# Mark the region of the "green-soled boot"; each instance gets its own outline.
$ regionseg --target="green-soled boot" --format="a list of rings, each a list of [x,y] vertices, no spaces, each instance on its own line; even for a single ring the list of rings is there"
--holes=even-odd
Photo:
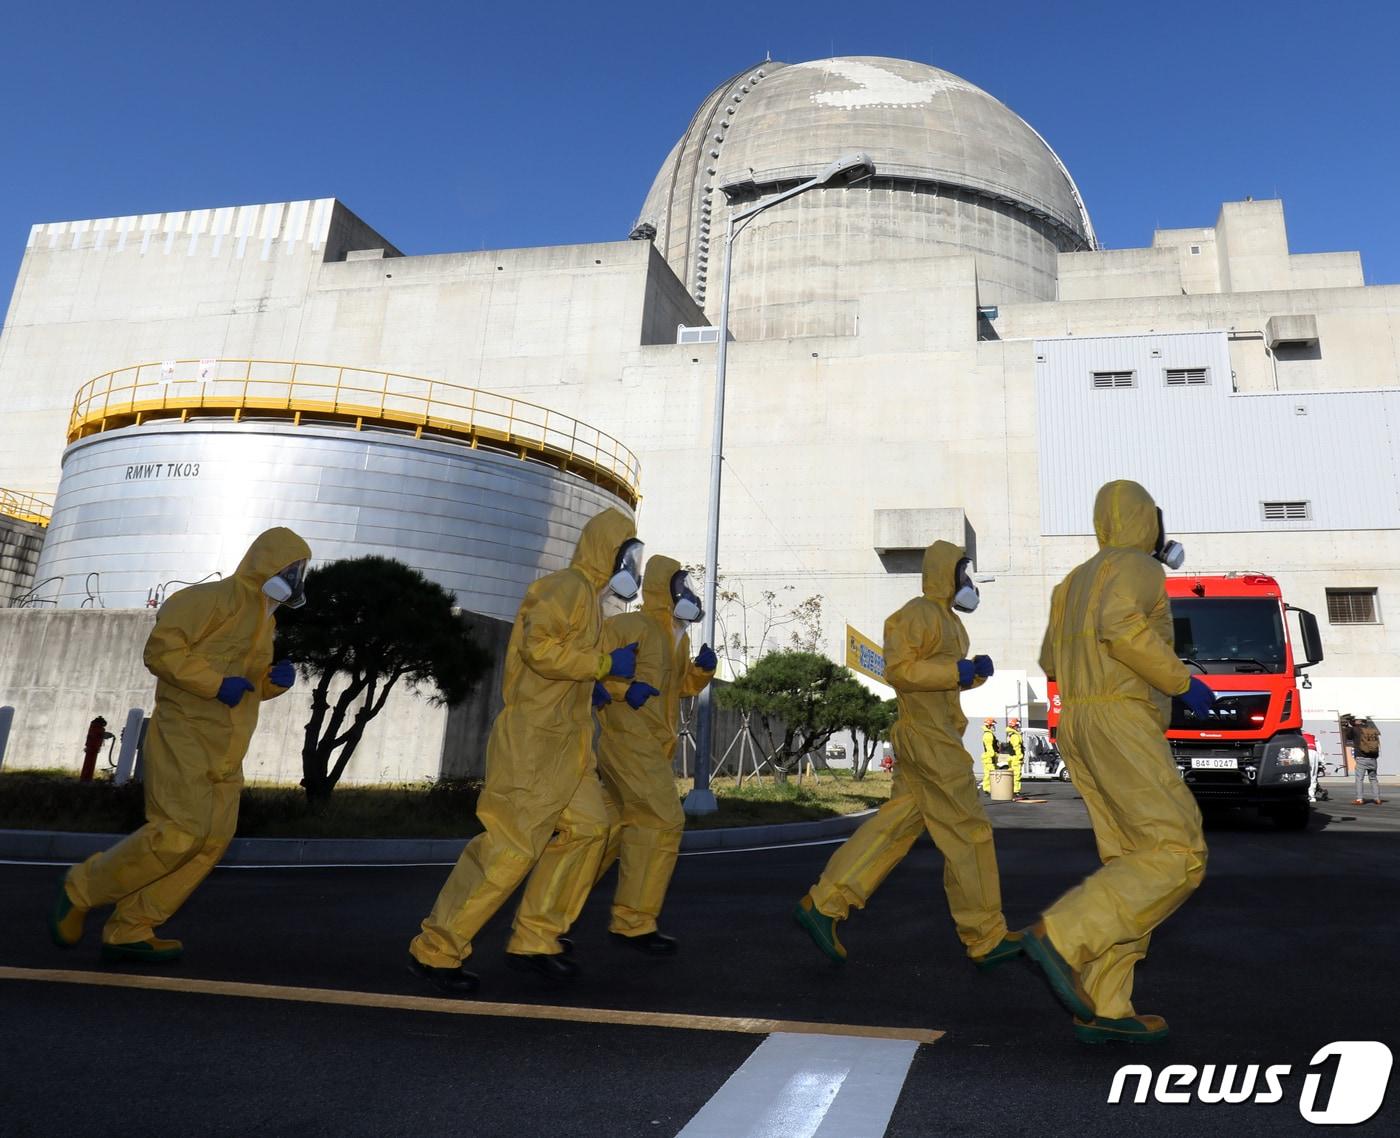
[[[120,943],[103,943],[101,951],[101,959],[105,962],[167,963],[178,960],[182,956],[183,946],[179,940],[157,938],[153,936],[144,940]]]
[[[818,948],[835,963],[842,964],[846,962],[847,952],[837,936],[836,927],[839,921],[822,913],[815,906],[810,894],[806,894],[799,902],[793,911],[793,916],[798,925],[806,931]]]
[[[1022,946],[1025,953],[1039,967],[1057,998],[1077,1019],[1087,1022],[1095,1019],[1093,1004],[1083,987],[1078,975],[1067,963],[1049,939],[1043,920],[1020,932]]]
[[[1022,934],[1018,932],[1008,932],[1000,942],[987,953],[972,958],[974,964],[979,971],[988,971],[1022,955],[1024,950]]]
[[[65,878],[60,884],[49,919],[49,928],[52,940],[57,946],[66,948],[75,946],[81,940],[85,919],[89,910],[75,907],[67,891]]]
[[[1087,1021],[1075,1018],[1073,1028],[1076,1039],[1084,1044],[1124,1043],[1147,1044],[1160,1043],[1168,1038],[1168,1025],[1162,1017],[1153,1015],[1141,1015],[1127,1018],[1113,1019],[1096,1017]]]

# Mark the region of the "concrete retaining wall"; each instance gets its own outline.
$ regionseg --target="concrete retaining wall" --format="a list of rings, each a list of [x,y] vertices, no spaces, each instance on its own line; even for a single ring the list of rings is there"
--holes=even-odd
[[[0,705],[16,707],[4,763],[7,768],[79,768],[89,722],[100,714],[113,732],[119,731],[130,708],[152,711],[156,679],[145,669],[140,655],[155,619],[154,610],[54,610],[0,609]],[[486,734],[500,704],[500,671],[510,625],[478,615],[473,633],[498,663],[462,704],[449,710],[401,687],[393,693],[380,715],[371,722],[344,776],[347,783],[415,781],[445,773],[461,776],[482,774]],[[310,702],[309,686],[301,682],[287,694],[263,705],[258,729],[245,760],[245,774],[252,780],[295,783],[301,778],[300,753]]]

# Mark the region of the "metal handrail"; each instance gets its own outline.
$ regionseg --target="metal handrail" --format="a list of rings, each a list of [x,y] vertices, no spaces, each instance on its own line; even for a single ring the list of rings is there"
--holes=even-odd
[[[0,488],[0,515],[9,517],[46,528],[50,524],[53,508],[52,503],[31,494]]]
[[[247,418],[290,418],[294,424],[329,421],[373,428],[413,429],[415,436],[440,437],[549,464],[606,486],[635,507],[639,497],[640,467],[637,457],[615,438],[563,414],[523,400],[427,378],[332,364],[250,359],[148,362],[99,375],[83,385],[75,396],[67,437],[70,443],[100,432],[160,420],[229,415],[237,422]]]

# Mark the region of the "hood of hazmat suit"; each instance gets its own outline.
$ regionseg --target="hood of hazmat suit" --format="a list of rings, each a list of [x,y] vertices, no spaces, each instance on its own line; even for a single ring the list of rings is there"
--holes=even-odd
[[[280,694],[284,689],[273,687],[266,677],[272,658],[275,623],[262,587],[267,580],[292,563],[312,557],[307,543],[290,529],[280,527],[267,530],[252,542],[232,578],[190,586],[172,594],[162,607],[144,650],[144,664],[157,678],[156,702],[146,746],[148,762],[152,746],[179,752],[185,759],[198,754],[210,773],[225,778],[238,770],[257,721],[260,701]],[[255,688],[231,709],[215,698],[224,677],[245,677]]]
[[[1204,877],[1206,854],[1199,811],[1178,773],[1165,737],[1171,697],[1187,690],[1191,673],[1176,655],[1163,567],[1152,555],[1158,532],[1157,507],[1148,492],[1136,482],[1121,480],[1104,484],[1095,500],[1094,517],[1099,553],[1073,570],[1055,589],[1040,663],[1047,676],[1057,682],[1063,710],[1057,740],[1092,821],[1104,868],[1060,899],[1043,916],[1050,940],[1080,978],[1098,1017],[1118,1019],[1134,1015],[1131,999],[1134,966],[1147,952],[1148,934],[1189,896]]]
[[[661,693],[635,711],[622,700],[631,681],[610,680],[607,685],[614,700],[599,712],[603,732],[598,751],[651,757],[668,765],[678,737],[680,700],[700,694],[714,674],[694,667],[688,633],[676,637],[670,581],[681,568],[677,560],[657,554],[647,560],[643,584],[641,610],[609,618],[606,623],[604,651],[634,642],[639,646],[635,680],[652,685]]]

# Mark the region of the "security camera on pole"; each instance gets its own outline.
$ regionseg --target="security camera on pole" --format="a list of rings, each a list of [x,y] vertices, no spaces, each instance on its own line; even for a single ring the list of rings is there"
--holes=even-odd
[[[840,157],[813,178],[738,213],[731,213],[727,222],[718,338],[706,553],[705,603],[703,642],[714,645],[719,568],[718,541],[729,309],[733,247],[736,237],[751,220],[764,211],[815,188],[849,186],[875,176],[875,162],[863,152]],[[696,748],[694,787],[684,800],[684,811],[691,815],[711,814],[718,808],[709,784],[713,749],[713,686],[700,693],[696,719]]]

